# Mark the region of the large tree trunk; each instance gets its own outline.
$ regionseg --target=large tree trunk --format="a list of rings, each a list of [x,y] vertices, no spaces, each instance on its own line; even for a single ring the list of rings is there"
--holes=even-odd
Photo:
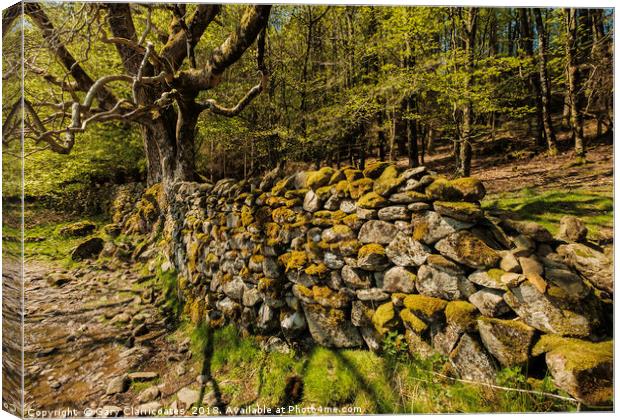
[[[551,91],[547,68],[547,36],[540,9],[534,7],[533,11],[535,18],[536,28],[538,36],[539,72],[540,87],[541,91],[542,112],[542,116],[549,155],[554,156],[558,154],[555,131],[552,123],[550,105],[551,107]]]
[[[577,34],[578,28],[577,9],[564,9],[566,32],[566,49],[567,71],[568,96],[570,107],[570,121],[575,143],[575,153],[577,160],[581,162],[585,160],[585,142],[583,132],[583,118],[581,112],[581,100],[582,94],[580,93],[581,85],[577,60]]]

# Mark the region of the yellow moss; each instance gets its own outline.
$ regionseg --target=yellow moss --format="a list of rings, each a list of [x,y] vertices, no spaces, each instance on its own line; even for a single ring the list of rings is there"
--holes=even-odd
[[[359,228],[358,224],[360,219],[358,218],[356,214],[351,214],[346,216],[346,217],[342,219],[342,222],[351,229],[355,229]]]
[[[292,177],[288,177],[286,178],[281,180],[277,182],[274,186],[271,191],[272,195],[281,195],[287,190],[291,188],[293,184],[293,179]]]
[[[361,247],[358,252],[358,258],[363,258],[371,254],[376,254],[385,255],[385,250],[382,245],[374,243],[370,243],[372,244],[367,244]]]
[[[386,195],[393,191],[402,181],[399,177],[397,168],[393,165],[388,165],[384,170],[379,178],[375,182],[373,187],[373,191],[382,196]]]
[[[214,253],[208,253],[205,259],[206,264],[208,265],[212,265],[217,263],[219,259],[218,258]]]
[[[602,363],[609,363],[613,362],[613,340],[595,343],[574,338],[570,338],[547,334],[541,337],[532,350],[534,357],[544,353],[552,352],[563,355],[566,360],[566,368],[570,370],[574,369],[579,370],[587,370],[595,367]]]
[[[352,182],[357,180],[363,177],[363,175],[362,171],[352,168],[344,168],[343,171],[347,181]]]
[[[414,222],[413,237],[413,239],[417,241],[421,241],[428,234],[429,230],[429,226],[427,222],[425,220],[419,219]]]
[[[279,207],[272,212],[272,217],[274,222],[282,224],[287,223],[291,223],[295,221],[296,217],[296,213],[292,210],[288,208],[284,207]]]
[[[313,291],[307,287],[303,285],[299,284],[295,284],[293,287],[303,296],[313,299]]]
[[[318,263],[320,264],[312,264],[305,269],[305,273],[311,276],[315,276],[322,277],[328,274],[329,273],[329,269],[322,263]]]
[[[348,196],[349,194],[349,182],[345,180],[344,180],[337,182],[333,188],[333,193],[338,197],[343,198]]]
[[[408,295],[404,300],[404,306],[412,311],[417,315],[420,315],[428,319],[434,317],[439,312],[443,311],[447,305],[447,301],[437,298],[421,295]]]
[[[285,192],[284,197],[287,199],[303,199],[308,191],[310,190],[308,189],[298,189],[296,190],[289,190]]]
[[[352,234],[352,232],[351,228],[345,225],[335,225],[330,229],[336,234],[342,236],[347,236],[351,234]]]
[[[376,329],[379,333],[383,334],[389,331],[396,326],[398,322],[396,318],[395,313],[394,306],[392,302],[388,302],[379,306],[376,310],[372,317],[372,322]]]
[[[374,182],[371,178],[362,178],[349,182],[349,190],[351,198],[356,200],[372,190]]]
[[[317,226],[331,226],[338,223],[348,215],[340,210],[336,211],[332,211],[322,210],[316,212],[313,214],[312,223]]]
[[[375,209],[380,207],[386,204],[387,200],[375,192],[369,192],[360,198],[357,202],[358,207],[366,209]]]
[[[280,262],[285,266],[285,271],[287,272],[293,270],[297,271],[302,269],[306,265],[308,261],[306,253],[303,251],[293,251],[284,254],[279,257]]]
[[[335,171],[333,168],[328,167],[324,167],[319,170],[311,172],[308,175],[306,182],[306,187],[315,190],[328,184]]]
[[[478,201],[483,199],[486,193],[485,189],[482,182],[479,179],[471,177],[466,177],[462,178],[459,178],[451,181],[451,186],[460,192],[460,194],[464,200]]]
[[[495,268],[493,268],[487,271],[487,275],[494,281],[499,284],[502,284],[501,279],[501,278],[506,272],[503,270]]]
[[[264,259],[264,257],[263,255],[255,254],[250,257],[250,261],[254,264],[258,265],[263,263]]]
[[[324,286],[318,286],[314,285],[312,289],[312,297],[315,301],[323,306],[338,308],[346,305],[348,301],[345,295],[341,293],[334,291],[328,287]]]
[[[416,316],[409,309],[405,308],[400,311],[400,317],[404,324],[408,327],[414,332],[418,334],[422,334],[428,327],[428,325]]]
[[[346,179],[346,177],[343,171],[339,170],[336,170],[330,179],[328,184],[331,185],[335,184],[341,181]]]
[[[203,321],[204,317],[205,304],[203,300],[199,299],[195,299],[190,306],[190,318],[193,324],[198,324]]]
[[[277,284],[276,280],[265,277],[263,277],[259,279],[257,286],[258,291],[263,293],[266,292],[273,291],[273,290]]]
[[[331,192],[332,186],[330,185],[322,187],[321,187],[315,190],[315,193],[319,199],[323,201],[327,199],[331,194]]]
[[[432,183],[426,188],[425,192],[428,197],[434,200],[459,200],[462,196],[459,190],[453,187],[449,180],[444,177],[439,177]]]
[[[452,323],[460,326],[466,329],[470,329],[475,325],[476,319],[476,314],[477,310],[475,306],[466,301],[451,301],[446,305],[445,312],[446,319],[448,323]]]
[[[244,266],[240,271],[238,275],[244,279],[248,279],[251,275],[249,268]]]
[[[287,199],[282,197],[274,196],[270,196],[272,197],[267,198],[265,202],[268,206],[273,207],[287,207],[289,208],[302,203],[299,199]]]
[[[241,211],[241,221],[243,226],[246,227],[250,225],[253,221],[253,217],[251,208],[248,206],[243,205]]]
[[[386,168],[391,165],[387,162],[375,162],[365,167],[363,174],[365,177],[374,179],[381,175],[385,169]]]

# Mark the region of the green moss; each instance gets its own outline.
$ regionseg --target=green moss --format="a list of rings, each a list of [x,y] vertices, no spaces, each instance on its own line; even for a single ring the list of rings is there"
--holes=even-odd
[[[350,214],[348,215],[342,219],[342,221],[345,225],[351,229],[359,229],[360,220],[357,216],[356,214]]]
[[[376,209],[381,207],[387,204],[387,200],[375,192],[369,192],[360,198],[357,202],[358,207],[366,209]]]
[[[363,175],[368,178],[374,179],[380,176],[383,172],[390,164],[387,162],[375,162],[371,164],[366,166],[366,167],[363,171]]]
[[[451,186],[457,190],[458,190],[463,199],[469,201],[479,201],[483,199],[486,193],[483,183],[479,179],[471,177],[463,177],[451,181]]]
[[[475,306],[466,301],[451,301],[446,305],[445,312],[446,322],[458,325],[467,330],[468,330],[474,327],[476,322],[476,314],[477,310]]]
[[[346,177],[343,171],[341,170],[336,170],[332,176],[329,181],[329,185],[331,185],[339,183],[341,181],[346,180]]]
[[[306,187],[315,190],[328,184],[335,171],[333,168],[328,167],[324,167],[319,170],[311,172],[308,175],[306,182]]]
[[[349,194],[349,182],[345,180],[344,180],[337,182],[333,188],[333,192],[337,197],[344,198],[348,196]]]
[[[294,177],[288,177],[286,178],[281,180],[276,183],[272,189],[271,192],[273,196],[284,195],[285,191],[290,189],[293,188],[294,182]]]
[[[321,187],[316,190],[315,193],[320,200],[324,201],[328,199],[332,193],[331,191],[333,186],[329,185],[327,186]]]
[[[501,278],[506,272],[503,270],[495,268],[493,268],[489,270],[488,269],[487,274],[492,280],[498,284],[502,284],[501,279]]]
[[[428,319],[434,318],[438,313],[443,311],[447,305],[447,301],[437,298],[421,295],[408,295],[404,300],[404,306],[418,316]]]
[[[346,180],[350,182],[352,182],[364,177],[363,172],[359,170],[352,168],[344,168],[343,171],[345,175]]]
[[[443,177],[440,177],[427,187],[425,191],[428,197],[433,200],[453,201],[457,201],[461,199],[462,195],[459,190],[454,187],[449,180]]]
[[[349,182],[349,191],[351,198],[357,200],[365,194],[372,191],[374,183],[373,179],[367,178],[362,178],[357,180]]]
[[[594,368],[602,363],[613,362],[613,340],[595,343],[574,338],[570,338],[547,334],[541,337],[532,350],[532,354],[536,356],[544,353],[553,352],[560,354],[566,359],[566,368],[570,370],[586,370]]]
[[[363,258],[368,256],[372,254],[376,254],[385,255],[385,250],[383,246],[379,244],[373,243],[364,245],[359,249],[358,254],[358,258]]]
[[[246,227],[253,223],[254,220],[251,208],[248,206],[243,205],[241,211],[241,221],[243,226]]]
[[[416,316],[415,317],[414,313],[410,310],[406,308],[400,311],[400,317],[405,325],[414,332],[420,335],[424,333],[427,329],[428,325]]]
[[[390,193],[401,184],[403,180],[399,178],[398,173],[398,169],[393,165],[388,165],[384,170],[380,176],[375,182],[373,187],[373,191],[378,194],[382,196],[386,196]]]
[[[284,197],[287,199],[303,199],[308,191],[310,190],[306,188],[306,189],[289,190],[285,192]]]
[[[372,322],[375,328],[379,333],[384,334],[397,326],[398,322],[395,312],[393,302],[388,302],[379,306],[375,311],[372,317]]]

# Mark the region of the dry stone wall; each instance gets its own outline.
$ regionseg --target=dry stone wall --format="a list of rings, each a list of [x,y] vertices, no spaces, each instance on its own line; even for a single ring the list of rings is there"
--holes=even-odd
[[[544,359],[558,386],[588,404],[605,404],[611,397],[612,366],[611,313],[613,286],[611,263],[601,251],[585,243],[584,226],[574,218],[563,220],[558,239],[536,223],[486,217],[478,202],[486,195],[483,184],[474,178],[448,180],[421,168],[401,170],[387,163],[375,163],[364,170],[323,168],[272,181],[270,176],[255,184],[227,179],[211,184],[179,183],[169,195],[170,212],[166,225],[170,261],[165,265],[176,267],[188,312],[194,321],[206,321],[215,327],[234,322],[242,331],[263,336],[275,347],[310,341],[329,347],[366,347],[379,351],[387,333],[397,332],[412,354],[427,356],[438,353],[448,356],[454,373],[465,379],[493,383],[498,368],[531,364]]]

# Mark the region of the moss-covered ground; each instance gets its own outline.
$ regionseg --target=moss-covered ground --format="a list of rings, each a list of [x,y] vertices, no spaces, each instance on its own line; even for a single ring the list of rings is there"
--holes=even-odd
[[[606,236],[611,234],[613,227],[613,192],[606,188],[587,190],[574,190],[570,191],[562,190],[541,190],[526,188],[516,192],[502,193],[486,197],[482,204],[484,209],[490,211],[499,211],[512,213],[520,219],[534,221],[541,224],[553,233],[557,232],[560,219],[566,215],[572,215],[581,219],[589,229],[591,238],[597,239],[600,235]]]
[[[338,350],[317,346],[305,352],[278,353],[264,351],[255,337],[242,337],[234,327],[230,326],[215,330],[202,326],[196,327],[184,322],[171,339],[181,339],[190,335],[196,368],[209,373],[228,402],[228,407],[285,407],[292,414],[308,413],[307,408],[322,409],[321,413],[377,414],[382,413],[460,413],[485,412],[575,411],[576,407],[572,402],[538,395],[493,389],[453,381],[441,375],[447,361],[441,357],[424,360],[414,359],[403,351],[398,343],[403,337],[387,339],[384,343],[386,351],[380,355],[360,349]],[[498,384],[512,388],[535,390],[563,394],[554,387],[550,378],[529,383],[519,368],[502,370],[498,376]]]

